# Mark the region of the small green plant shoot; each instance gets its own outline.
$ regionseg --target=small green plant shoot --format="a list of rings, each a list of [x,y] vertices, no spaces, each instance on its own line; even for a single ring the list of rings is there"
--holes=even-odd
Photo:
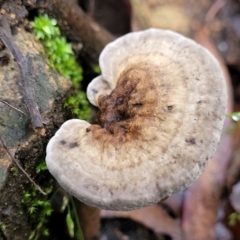
[[[237,222],[238,221],[240,221],[240,214],[235,212],[233,214],[232,212],[229,216],[229,224],[230,226],[234,226]]]

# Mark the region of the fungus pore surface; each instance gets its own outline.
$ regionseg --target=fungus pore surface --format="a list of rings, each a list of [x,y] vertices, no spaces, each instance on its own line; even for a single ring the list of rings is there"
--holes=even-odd
[[[98,124],[92,125],[85,121],[76,119],[65,122],[48,144],[46,162],[50,171],[62,187],[77,198],[87,204],[105,209],[120,210],[129,210],[139,208],[159,201],[187,187],[196,180],[215,151],[219,142],[226,110],[226,89],[223,75],[217,61],[208,51],[193,41],[169,30],[150,29],[140,32],[130,33],[107,45],[100,56],[100,67],[103,72],[88,85],[87,94],[91,103],[99,108]]]

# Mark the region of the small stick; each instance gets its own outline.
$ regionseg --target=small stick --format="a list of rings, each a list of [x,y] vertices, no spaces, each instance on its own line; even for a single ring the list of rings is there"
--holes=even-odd
[[[30,115],[32,124],[36,128],[43,128],[43,125],[41,117],[38,106],[34,98],[34,92],[30,85],[31,79],[31,73],[30,69],[31,65],[31,59],[27,55],[25,58],[19,50],[12,37],[10,32],[10,28],[6,18],[5,17],[1,17],[1,22],[2,26],[0,26],[0,38],[11,54],[13,58],[14,58],[18,65],[20,73],[20,80],[23,90],[23,98],[24,100]]]
[[[32,182],[35,187],[44,195],[46,195],[46,193],[42,190],[40,186],[37,185],[34,181],[22,167],[16,158],[13,157],[11,153],[8,149],[1,136],[0,134],[0,140],[3,146],[8,154],[12,160],[23,173],[28,179],[31,183]]]
[[[25,115],[26,116],[28,115],[21,110],[15,107],[7,102],[1,98],[0,97],[0,102],[1,102],[13,109]]]
[[[224,6],[227,2],[227,0],[216,0],[209,9],[205,17],[205,23],[211,22],[217,14]]]

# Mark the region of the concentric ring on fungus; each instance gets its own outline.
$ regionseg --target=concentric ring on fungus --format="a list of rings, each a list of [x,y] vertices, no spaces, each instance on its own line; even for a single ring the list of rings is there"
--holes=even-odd
[[[119,38],[106,46],[100,57],[100,67],[103,72],[88,85],[87,95],[91,103],[99,108],[98,125],[92,125],[85,121],[75,119],[65,122],[48,144],[46,162],[50,171],[64,189],[77,198],[87,204],[105,209],[120,210],[128,210],[135,209],[155,203],[164,198],[184,189],[197,179],[208,161],[214,153],[219,142],[226,110],[226,89],[223,75],[217,61],[208,51],[193,41],[179,34],[166,30],[151,29],[143,31],[131,33]]]

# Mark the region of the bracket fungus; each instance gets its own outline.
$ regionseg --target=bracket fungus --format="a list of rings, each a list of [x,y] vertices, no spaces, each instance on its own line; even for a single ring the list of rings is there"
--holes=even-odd
[[[88,86],[87,95],[91,103],[99,108],[98,123],[92,125],[85,121],[76,119],[65,122],[48,144],[46,162],[50,171],[64,189],[77,198],[87,204],[104,209],[121,210],[128,210],[135,209],[155,203],[187,187],[196,180],[215,151],[219,142],[225,116],[227,95],[223,74],[217,61],[207,50],[193,41],[177,33],[168,30],[151,29],[143,31],[131,33],[117,39],[106,46],[100,56],[100,67],[103,73],[94,79]]]

